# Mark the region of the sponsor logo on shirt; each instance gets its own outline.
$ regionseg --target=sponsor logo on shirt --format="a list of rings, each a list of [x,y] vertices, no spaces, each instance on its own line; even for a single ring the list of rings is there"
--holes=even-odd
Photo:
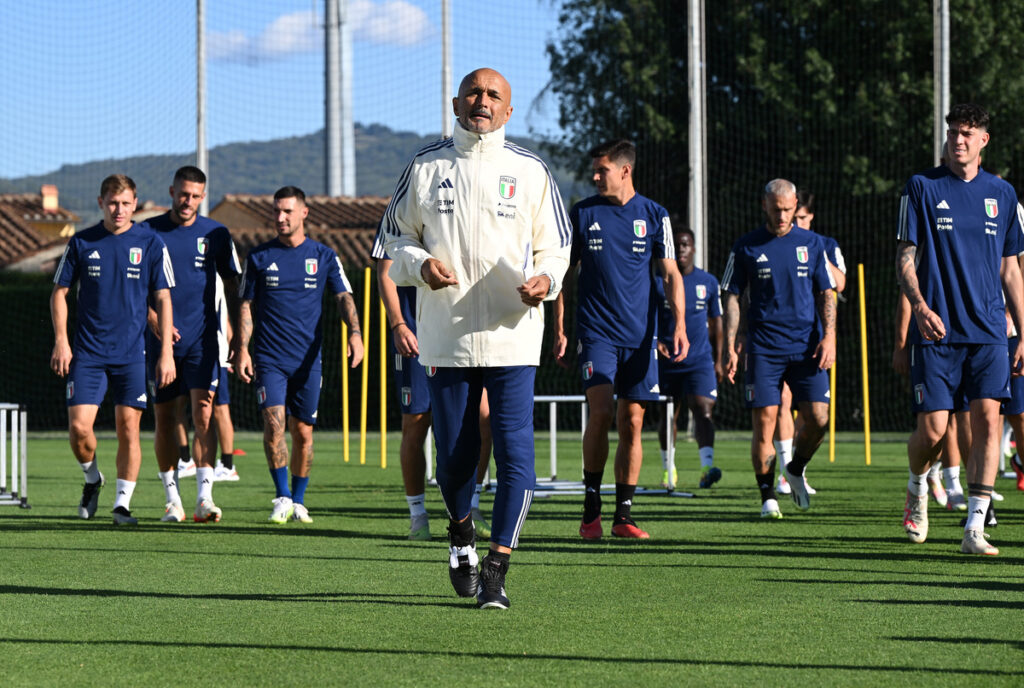
[[[588,241],[588,249],[592,251],[599,251],[603,250],[603,242],[602,238],[589,238]]]
[[[941,216],[936,218],[936,229],[939,231],[953,231],[953,219],[954,218],[950,217]]]
[[[598,222],[594,222],[589,228],[588,226],[588,232],[594,232],[602,230]]]
[[[498,191],[500,196],[505,199],[511,199],[515,193],[516,181],[515,177],[502,175],[499,179]]]
[[[998,215],[998,207],[997,200],[992,198],[986,198],[984,202],[986,215],[990,218],[995,219]]]
[[[454,213],[454,209],[455,201],[451,199],[437,199],[437,213],[443,215],[450,215]]]
[[[633,229],[635,236],[639,238],[643,238],[647,236],[647,230],[646,221],[638,219],[633,221]]]
[[[132,247],[129,251],[129,259],[132,265],[136,265],[140,264],[142,259],[142,249],[138,247]]]
[[[768,259],[766,255],[762,253],[759,256],[756,260],[757,263],[768,262]]]
[[[279,269],[275,262],[272,262],[269,267],[268,265],[267,271],[279,271]]]
[[[446,177],[443,181],[439,184],[438,189],[454,189],[453,185],[449,178]]]
[[[412,401],[411,387],[401,387],[401,404],[404,406],[409,406]]]
[[[97,251],[99,250],[93,250],[87,257],[87,259],[93,260],[97,260],[101,257],[99,252]]]
[[[593,361],[588,361],[582,364],[582,376],[584,380],[590,380],[593,376],[594,372]]]
[[[943,199],[936,205],[936,209],[944,210],[948,210],[949,206],[947,202]]]

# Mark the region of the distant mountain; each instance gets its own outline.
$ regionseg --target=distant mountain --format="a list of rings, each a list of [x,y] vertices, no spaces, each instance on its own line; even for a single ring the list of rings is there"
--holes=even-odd
[[[324,131],[320,131],[308,135],[268,141],[226,144],[210,150],[210,207],[214,207],[226,193],[270,194],[283,185],[297,185],[310,195],[325,194]],[[195,162],[192,154],[177,155],[153,155],[64,166],[47,174],[0,180],[0,193],[21,192],[38,193],[42,183],[57,184],[60,194],[59,205],[83,217],[83,227],[98,220],[100,215],[95,201],[101,180],[111,173],[123,173],[133,178],[138,186],[140,205],[147,200],[165,206],[170,201],[167,192],[174,169]],[[390,196],[399,176],[415,151],[438,137],[395,131],[378,124],[366,126],[355,124],[356,168],[356,189],[358,195]],[[566,204],[592,192],[590,187],[579,182],[561,166],[552,164]],[[512,137],[517,142],[540,153],[538,142]]]

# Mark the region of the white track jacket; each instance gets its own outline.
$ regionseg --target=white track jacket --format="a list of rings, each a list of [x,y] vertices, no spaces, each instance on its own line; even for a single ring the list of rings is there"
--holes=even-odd
[[[402,175],[382,220],[385,253],[394,261],[388,275],[400,286],[417,286],[417,331],[421,363],[429,367],[489,367],[539,364],[543,327],[543,306],[527,307],[515,289],[533,275],[546,274],[552,281],[547,301],[556,298],[568,265],[572,231],[556,184],[545,163],[535,154],[504,139],[504,128],[482,136],[455,125],[454,138],[438,140],[419,151]],[[421,265],[432,256],[453,270],[459,284],[433,291],[422,280]]]

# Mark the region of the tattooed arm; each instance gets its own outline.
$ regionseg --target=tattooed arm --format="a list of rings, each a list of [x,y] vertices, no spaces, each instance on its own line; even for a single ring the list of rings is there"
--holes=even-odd
[[[251,382],[253,373],[252,361],[248,350],[248,346],[253,330],[253,324],[250,300],[243,300],[239,306],[238,325],[232,345],[232,352],[231,359],[234,364],[236,374],[245,382]]]
[[[724,341],[720,351],[724,376],[730,383],[734,383],[738,365],[738,356],[736,348],[736,340],[739,324],[740,316],[739,297],[735,294],[726,291],[723,295],[723,307],[724,315],[723,319]]]
[[[351,359],[350,367],[355,368],[363,360],[364,348],[360,324],[354,301],[351,294],[347,292],[343,292],[336,295],[336,299],[342,312],[342,319],[349,328],[348,355]]]
[[[946,334],[945,326],[940,316],[928,307],[920,290],[916,270],[916,246],[908,242],[899,242],[897,250],[896,268],[898,280],[901,290],[908,300],[919,330],[924,339],[934,341],[944,338]]]
[[[819,369],[824,370],[830,369],[835,360],[836,344],[836,320],[837,300],[836,291],[828,289],[817,293],[816,300],[819,316],[823,325],[823,335],[815,350],[814,357],[818,359]]]

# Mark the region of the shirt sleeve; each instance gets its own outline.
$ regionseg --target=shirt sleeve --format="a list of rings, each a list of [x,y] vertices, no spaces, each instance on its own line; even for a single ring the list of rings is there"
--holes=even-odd
[[[78,277],[79,264],[78,260],[79,256],[78,246],[79,242],[76,237],[72,237],[67,245],[59,263],[54,278],[54,283],[59,286],[68,287],[72,286]]]
[[[239,289],[239,296],[244,301],[253,301],[255,298],[255,284],[258,277],[258,272],[251,252],[247,258],[240,282]]]
[[[382,249],[394,260],[388,274],[397,286],[426,286],[421,273],[422,264],[432,256],[423,246],[423,222],[416,187],[416,174],[418,168],[415,157],[405,169],[398,182],[391,200],[386,209],[378,231],[384,235]]]
[[[826,259],[826,248],[824,242],[820,241],[815,262],[813,277],[816,289],[819,291],[823,291],[837,288],[832,274],[828,267],[828,262]]]
[[[659,208],[660,213],[659,222],[659,226],[655,233],[654,242],[654,258],[675,260],[674,238],[670,219],[667,213],[663,208]]]
[[[1016,198],[1012,198],[1012,206],[1016,211],[1011,217],[1004,244],[1003,253],[1003,257],[1018,256],[1024,253],[1024,210]]]
[[[154,291],[162,289],[173,288],[175,284],[174,273],[169,253],[163,240],[154,235],[149,253],[150,290]]]
[[[827,255],[830,262],[843,274],[847,274],[847,270],[844,257],[840,247],[835,239],[828,237],[825,240],[827,248]]]
[[[216,254],[215,256],[217,272],[224,278],[237,277],[242,271],[235,245],[229,231],[226,227],[221,226],[215,231],[216,245]]]
[[[549,291],[544,300],[554,300],[557,296],[568,268],[572,241],[572,228],[556,183],[547,166],[538,160],[538,174],[544,174],[544,182],[541,186],[539,202],[535,205],[537,209],[533,219],[533,275],[547,275],[550,281]]]
[[[898,219],[898,228],[897,241],[918,244],[918,233],[920,198],[920,190],[911,179],[906,186],[900,200]]]
[[[324,264],[328,266],[327,283],[330,294],[339,294],[352,291],[351,286],[346,276],[340,259],[334,251],[328,248],[325,252],[325,257]]]
[[[739,246],[737,241],[728,257],[727,264],[722,279],[722,290],[737,295],[741,295],[747,284],[747,274],[742,259],[737,260],[737,255]]]
[[[709,290],[708,300],[709,298],[708,316],[714,318],[722,316],[722,312],[719,283],[713,276],[709,275],[709,282],[708,286]]]

